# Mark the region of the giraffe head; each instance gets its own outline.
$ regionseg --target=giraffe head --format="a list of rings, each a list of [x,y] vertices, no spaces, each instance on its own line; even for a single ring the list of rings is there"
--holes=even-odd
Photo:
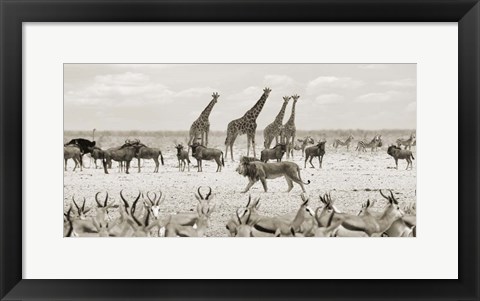
[[[284,103],[288,103],[288,101],[292,98],[289,96],[285,96],[283,97]]]
[[[292,96],[293,100],[296,102],[300,97],[300,96],[296,94]]]
[[[266,88],[265,87],[263,91],[266,98],[267,96],[268,98],[270,91],[271,93],[271,89],[267,87]]]
[[[213,102],[216,103],[220,95],[216,92],[215,91],[212,95],[213,99]]]

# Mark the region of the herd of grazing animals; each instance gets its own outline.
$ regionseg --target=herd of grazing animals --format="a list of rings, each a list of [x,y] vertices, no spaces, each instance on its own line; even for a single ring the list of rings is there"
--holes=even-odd
[[[216,160],[218,173],[224,165],[224,158],[230,149],[231,160],[233,161],[233,145],[239,135],[247,135],[247,158],[252,145],[254,159],[256,157],[255,140],[257,125],[256,121],[269,96],[271,89],[265,87],[259,101],[240,118],[233,120],[228,124],[225,142],[226,149],[225,154],[218,149],[208,148],[208,137],[210,129],[209,117],[220,96],[217,92],[213,93],[212,99],[191,126],[189,133],[188,147],[186,154],[179,149],[177,154],[179,171],[184,171],[186,162],[190,163],[189,150],[193,150],[191,156],[197,159],[198,172],[202,172],[202,160]],[[295,143],[296,132],[295,117],[295,109],[300,96],[294,95],[292,96],[284,96],[282,106],[275,118],[264,130],[264,148],[260,159],[265,162],[272,159],[281,161],[285,152],[287,159],[293,158],[293,150],[301,150],[306,162],[310,157],[310,165],[312,156],[319,157],[320,169],[322,159],[325,152],[325,145],[323,151],[319,150],[319,144],[307,148],[308,144],[315,144],[314,139],[310,136],[297,140],[301,145]],[[164,165],[163,155],[160,149],[149,147],[137,140],[132,141],[128,140],[121,146],[103,150],[96,145],[95,141],[91,141],[81,138],[75,138],[64,145],[65,170],[67,160],[72,159],[75,163],[74,171],[79,164],[82,169],[83,161],[83,155],[90,153],[97,168],[97,160],[102,160],[105,173],[108,174],[108,168],[111,168],[112,161],[118,161],[120,172],[124,170],[128,175],[131,161],[138,158],[138,172],[141,171],[140,159],[154,160],[155,164],[154,172],[159,172],[160,161]],[[370,142],[363,140],[358,142],[356,150],[365,152],[369,147],[372,152],[382,146],[382,137],[377,134]],[[403,146],[409,150],[416,145],[415,133],[412,133],[408,139],[399,138],[396,142],[399,149]],[[394,157],[396,164],[399,159],[406,159],[409,167],[414,155],[408,156],[403,152],[391,151],[387,153]],[[354,137],[350,134],[345,140],[335,139],[333,145],[335,149],[341,146],[346,146],[347,152]],[[286,123],[282,124],[286,109],[290,99],[293,99],[291,114]],[[273,141],[275,141],[275,146],[270,148]],[[306,149],[310,149],[307,156]],[[94,140],[95,129],[92,136]]]
[[[380,195],[388,201],[380,214],[369,212],[376,202],[368,200],[363,204],[356,215],[341,212],[334,204],[330,193],[318,196],[322,204],[314,210],[310,207],[310,197],[304,193],[300,195],[301,201],[299,208],[293,212],[276,216],[263,215],[259,210],[260,198],[249,196],[246,206],[237,208],[225,225],[226,233],[232,237],[376,237],[416,237],[416,209],[413,203],[400,205],[391,190],[386,194],[379,190]],[[139,193],[130,203],[120,190],[121,203],[109,202],[108,192],[103,202],[98,199],[99,191],[95,195],[95,205],[91,208],[85,208],[86,200],[80,205],[76,202],[74,196],[64,216],[64,237],[204,237],[208,229],[210,220],[214,214],[216,205],[213,201],[214,195],[210,186],[206,195],[201,194],[200,186],[194,195],[198,202],[191,211],[168,214],[161,214],[161,208],[166,196],[160,191],[158,195],[154,192]],[[96,212],[92,216],[89,212]]]
[[[301,151],[305,169],[308,161],[311,168],[315,168],[312,159],[318,157],[320,169],[326,152],[326,139],[320,139],[316,142],[310,135],[298,140],[295,122],[295,109],[300,96],[296,95],[283,97],[283,103],[273,122],[264,129],[264,149],[260,154],[260,160],[256,159],[255,140],[257,125],[256,121],[272,90],[265,88],[259,100],[241,117],[230,122],[227,127],[225,143],[225,153],[217,148],[208,148],[210,125],[209,117],[220,96],[217,92],[212,95],[212,99],[196,120],[191,125],[186,149],[182,144],[175,144],[179,172],[184,172],[187,166],[190,172],[190,156],[196,159],[198,173],[203,171],[203,161],[214,161],[217,165],[216,172],[221,172],[225,164],[224,160],[230,149],[230,157],[233,162],[233,146],[238,136],[247,135],[247,157],[240,157],[240,162],[236,170],[239,174],[248,178],[247,187],[241,192],[246,193],[258,180],[267,192],[267,180],[282,177],[286,179],[289,193],[293,188],[293,182],[299,185],[303,192],[301,196],[302,202],[297,212],[277,217],[269,217],[261,215],[258,210],[259,198],[249,201],[246,207],[237,208],[226,227],[230,236],[247,236],[252,237],[277,236],[415,236],[415,219],[411,214],[406,216],[400,208],[392,192],[388,195],[380,193],[389,203],[382,216],[378,217],[370,214],[369,210],[375,202],[367,201],[362,207],[358,215],[351,215],[341,212],[335,207],[329,194],[320,197],[323,206],[313,210],[308,206],[309,202],[304,186],[311,183],[301,180],[300,167],[295,163],[287,160],[293,158],[293,150]],[[161,193],[141,193],[131,202],[127,201],[120,190],[121,204],[108,203],[108,192],[103,203],[98,200],[99,192],[95,196],[96,206],[93,217],[87,216],[92,208],[85,209],[85,201],[80,205],[72,198],[72,202],[64,216],[64,236],[151,236],[153,229],[158,232],[158,236],[204,236],[216,207],[210,202],[213,197],[211,189],[204,197],[199,188],[195,195],[198,203],[192,212],[182,212],[164,217],[159,214],[161,205],[166,197]],[[74,172],[78,166],[82,171],[83,155],[90,153],[97,169],[97,160],[101,160],[105,174],[109,173],[113,161],[118,162],[120,172],[129,173],[131,160],[138,159],[138,172],[141,172],[141,160],[153,160],[155,164],[154,173],[158,173],[160,164],[164,165],[164,158],[161,150],[141,143],[138,139],[125,141],[123,145],[103,150],[93,141],[77,137],[64,145],[65,172],[67,167],[67,160],[71,158],[75,162]],[[387,152],[394,160],[398,170],[398,159],[407,161],[407,169],[412,167],[413,154],[410,147],[417,145],[415,136],[413,132],[408,139],[397,138],[396,145],[389,145]],[[363,140],[358,142],[356,150],[364,152],[369,148],[373,152],[382,147],[382,135],[376,134],[370,142]],[[333,145],[334,149],[345,146],[348,151],[354,137],[350,134],[345,140],[335,139]],[[287,122],[283,124],[286,107],[293,98],[291,114]],[[108,213],[112,210],[118,213],[118,217],[112,220]],[[253,157],[248,157],[252,146]],[[282,162],[286,152],[287,161]]]

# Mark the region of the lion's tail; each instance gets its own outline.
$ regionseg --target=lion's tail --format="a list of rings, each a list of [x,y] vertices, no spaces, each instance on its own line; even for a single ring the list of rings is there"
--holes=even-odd
[[[306,182],[303,181],[300,174],[300,169],[301,168],[297,167],[298,179],[299,177],[300,181],[302,181],[303,184],[307,185],[311,183],[311,181],[309,180]]]

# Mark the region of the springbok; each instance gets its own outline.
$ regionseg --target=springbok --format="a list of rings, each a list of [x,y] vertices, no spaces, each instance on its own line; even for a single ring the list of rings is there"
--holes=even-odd
[[[398,202],[395,198],[392,191],[390,189],[390,196],[385,196],[380,189],[380,194],[389,201],[389,203],[379,218],[371,216],[357,216],[345,214],[335,214],[333,224],[337,221],[341,221],[342,226],[349,230],[363,231],[369,236],[376,235],[380,235],[388,229],[398,219],[403,217],[404,213],[399,206]]]
[[[181,213],[175,215],[171,215],[167,220],[165,227],[165,237],[174,237],[178,236],[183,237],[200,237],[204,236],[208,227],[209,218],[215,209],[215,204],[212,205],[211,201],[213,198],[211,189],[209,186],[209,192],[204,198],[200,191],[200,186],[198,192],[195,196],[199,203],[196,208],[197,209],[195,221],[193,225],[189,225],[186,223],[181,223],[187,221],[191,216],[191,214],[185,215]]]
[[[304,236],[304,235],[300,228],[304,222],[306,218],[311,218],[314,216],[314,212],[312,210],[308,205],[309,197],[304,194],[301,194],[302,203],[296,214],[294,219],[289,223],[281,223],[275,232],[275,237]]]
[[[407,214],[406,210],[410,210],[411,208],[404,209],[405,215],[401,218],[400,218],[393,222],[391,226],[386,230],[382,234],[382,236],[393,237],[416,237],[416,217],[411,211]],[[368,216],[372,217],[372,215],[368,210],[373,207],[375,201],[370,202],[369,199],[366,203],[362,204],[362,208],[357,215],[364,216]]]

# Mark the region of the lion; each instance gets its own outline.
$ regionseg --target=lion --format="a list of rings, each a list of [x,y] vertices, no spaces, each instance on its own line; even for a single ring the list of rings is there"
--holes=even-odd
[[[290,192],[293,188],[293,182],[294,182],[300,185],[303,192],[306,193],[304,186],[310,184],[310,180],[306,183],[302,181],[300,174],[300,168],[296,163],[290,162],[285,162],[265,163],[255,158],[247,157],[241,157],[239,165],[236,170],[239,174],[249,178],[249,182],[242,193],[246,193],[256,182],[260,180],[263,186],[265,192],[268,192],[266,179],[273,179],[284,176],[287,182],[288,186],[287,192]]]

